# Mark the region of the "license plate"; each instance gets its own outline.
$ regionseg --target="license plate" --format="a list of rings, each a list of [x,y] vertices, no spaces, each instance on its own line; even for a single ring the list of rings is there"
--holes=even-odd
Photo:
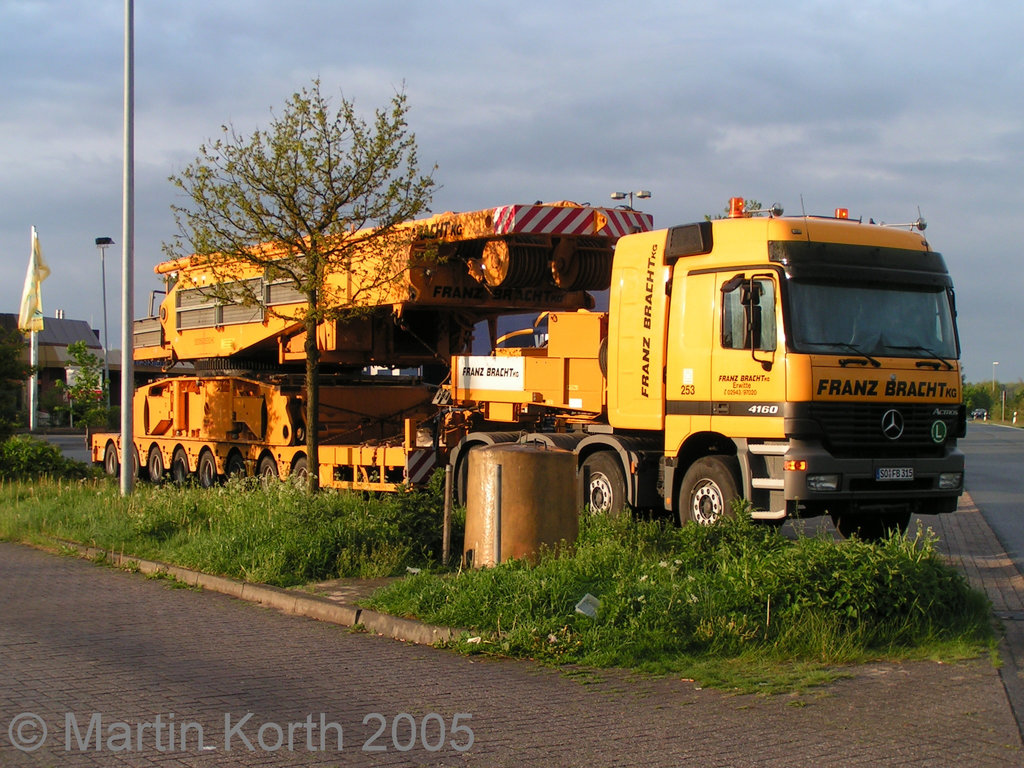
[[[914,471],[912,467],[884,467],[876,469],[876,480],[881,481],[906,481],[914,479]]]

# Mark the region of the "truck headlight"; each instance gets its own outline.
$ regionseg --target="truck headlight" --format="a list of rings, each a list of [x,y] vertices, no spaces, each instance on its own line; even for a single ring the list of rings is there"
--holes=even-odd
[[[940,473],[938,480],[938,488],[944,490],[953,490],[958,489],[962,486],[963,472],[950,472],[948,473]]]
[[[806,483],[809,490],[816,491],[838,491],[840,484],[840,474],[809,474],[806,479]]]

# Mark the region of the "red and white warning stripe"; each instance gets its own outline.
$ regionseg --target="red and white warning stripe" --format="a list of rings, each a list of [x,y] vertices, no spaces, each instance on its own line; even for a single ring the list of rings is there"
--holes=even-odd
[[[411,450],[407,456],[405,475],[405,483],[412,485],[417,485],[427,481],[437,465],[437,453],[431,448],[424,448]]]
[[[570,206],[526,205],[510,205],[496,208],[494,214],[494,231],[498,236],[518,233],[529,234],[595,235],[617,238],[633,232],[648,231],[653,227],[653,216],[641,212],[616,209]]]

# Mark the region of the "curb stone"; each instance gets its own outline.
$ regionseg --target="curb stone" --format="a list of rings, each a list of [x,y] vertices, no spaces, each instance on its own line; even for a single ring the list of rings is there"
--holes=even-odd
[[[60,539],[50,539],[58,547],[74,550],[81,558],[93,560],[102,558],[118,568],[130,568],[145,574],[165,574],[190,587],[196,587],[279,610],[285,613],[348,627],[361,626],[373,633],[394,639],[424,645],[433,645],[451,640],[461,635],[463,631],[385,614],[351,605],[340,604],[327,598],[263,584],[257,584],[202,572],[157,561],[148,560]]]

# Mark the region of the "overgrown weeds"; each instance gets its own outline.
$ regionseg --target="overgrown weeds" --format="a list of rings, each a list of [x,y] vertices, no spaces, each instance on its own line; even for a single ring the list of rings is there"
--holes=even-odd
[[[109,482],[75,483],[46,480],[35,483],[7,483],[0,490],[0,538],[19,540],[59,537],[139,557],[157,559],[212,573],[282,586],[341,577],[376,577],[404,573],[407,567],[435,566],[440,557],[442,508],[437,483],[422,491],[378,496],[326,492],[311,496],[295,484],[279,483],[263,488],[257,481],[233,481],[214,489],[140,484],[129,498],[121,498],[115,485]]]
[[[740,515],[715,527],[686,526],[680,529],[664,523],[590,517],[582,520],[579,540],[572,552],[544,552],[535,568],[518,561],[455,575],[422,575],[402,580],[374,596],[371,607],[436,623],[469,628],[482,638],[463,649],[536,658],[553,663],[624,667],[653,672],[683,672],[692,677],[756,687],[760,669],[784,660],[803,669],[796,678],[812,679],[826,667],[873,658],[958,657],[977,654],[993,641],[987,598],[970,587],[961,573],[941,562],[930,531],[873,543],[815,538],[789,539]],[[596,619],[577,612],[574,606],[588,592],[601,600]]]

